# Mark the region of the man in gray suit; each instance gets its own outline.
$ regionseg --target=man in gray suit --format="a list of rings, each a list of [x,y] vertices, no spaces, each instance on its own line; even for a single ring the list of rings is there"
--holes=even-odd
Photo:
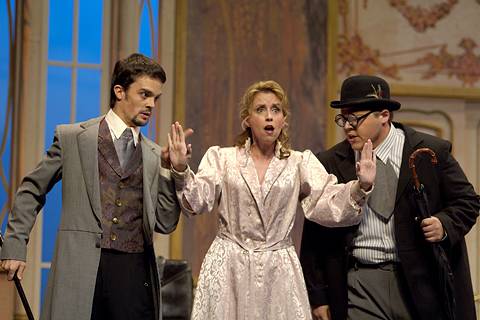
[[[42,311],[41,319],[74,319],[78,320],[99,319],[161,319],[160,291],[152,239],[154,230],[165,234],[172,232],[176,228],[180,211],[169,169],[160,165],[168,163],[168,152],[141,134],[139,128],[147,124],[166,80],[165,72],[158,63],[140,54],[133,54],[116,63],[112,77],[110,109],[107,115],[76,124],[59,125],[56,129],[53,143],[38,166],[24,178],[18,190],[8,222],[4,245],[0,255],[1,267],[8,271],[8,279],[12,279],[16,271],[21,280],[26,264],[26,248],[30,232],[49,192],[55,183],[62,179],[62,213]]]

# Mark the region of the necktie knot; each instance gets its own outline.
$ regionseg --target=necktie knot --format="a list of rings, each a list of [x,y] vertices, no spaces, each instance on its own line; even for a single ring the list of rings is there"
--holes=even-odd
[[[128,141],[133,139],[133,134],[131,129],[130,128],[126,128],[123,132],[121,136],[120,135],[120,139],[124,139]]]

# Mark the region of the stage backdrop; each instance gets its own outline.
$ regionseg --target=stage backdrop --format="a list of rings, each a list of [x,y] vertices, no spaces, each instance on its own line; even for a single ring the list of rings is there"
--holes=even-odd
[[[195,133],[191,141],[193,148],[192,168],[196,170],[198,164],[208,147],[213,145],[232,146],[236,135],[241,132],[240,126],[238,102],[245,89],[254,81],[272,79],[280,83],[289,96],[292,114],[289,124],[293,149],[301,150],[307,148],[317,151],[323,149],[325,129],[326,35],[327,2],[320,0],[282,1],[277,0],[257,1],[241,0],[219,1],[202,1],[190,0],[177,7],[177,42],[177,49],[182,49],[183,55],[177,51],[176,73],[179,96],[176,100],[177,116],[184,121],[185,125],[194,129]],[[217,216],[213,214],[183,219],[181,242],[182,256],[191,262],[194,276],[198,275],[202,259],[216,234]],[[303,219],[299,214],[293,236],[298,248]]]

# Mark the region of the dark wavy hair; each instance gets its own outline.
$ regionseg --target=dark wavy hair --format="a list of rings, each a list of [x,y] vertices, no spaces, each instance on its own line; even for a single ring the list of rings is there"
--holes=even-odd
[[[114,90],[114,86],[119,85],[123,87],[125,91],[128,90],[129,86],[141,76],[147,76],[151,78],[157,79],[164,83],[166,82],[166,75],[164,70],[160,64],[153,60],[139,53],[133,53],[126,58],[116,62],[112,76],[110,95],[110,108],[113,108],[117,100]]]
[[[264,92],[272,92],[280,101],[285,121],[287,124],[290,114],[290,108],[287,95],[281,86],[276,82],[272,80],[268,80],[266,81],[260,81],[255,83],[248,87],[240,101],[240,116],[242,123],[250,114],[253,101],[257,93]],[[290,147],[288,131],[288,126],[285,126],[282,130],[278,138],[278,140],[282,146],[280,150],[280,158],[285,158],[290,156]],[[251,129],[242,125],[243,132],[239,134],[236,138],[235,146],[243,147],[247,139],[249,138],[253,140]]]

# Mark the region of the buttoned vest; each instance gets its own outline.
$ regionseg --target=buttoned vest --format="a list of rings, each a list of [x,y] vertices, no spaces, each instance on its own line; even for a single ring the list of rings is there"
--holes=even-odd
[[[137,145],[124,170],[120,165],[107,122],[102,120],[99,127],[98,146],[98,158],[101,204],[102,213],[101,217],[102,231],[101,248],[112,249],[124,252],[135,253],[143,252],[144,248],[143,225],[143,168],[141,147],[140,140]]]

